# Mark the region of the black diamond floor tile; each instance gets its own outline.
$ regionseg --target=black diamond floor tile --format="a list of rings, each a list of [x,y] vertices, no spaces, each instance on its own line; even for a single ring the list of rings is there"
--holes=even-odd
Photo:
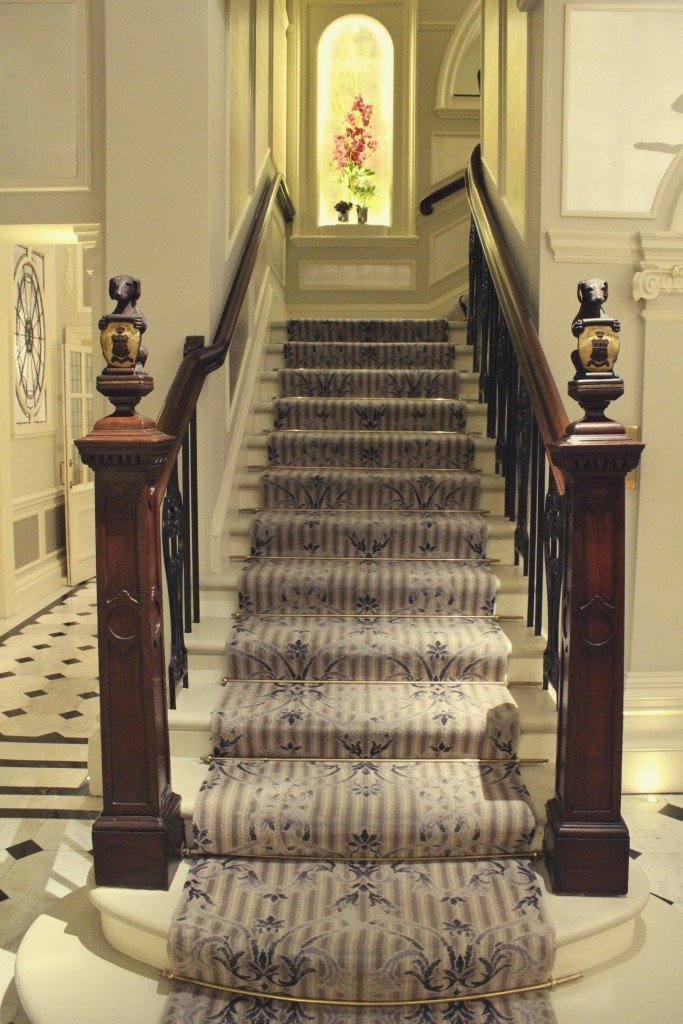
[[[65,678],[65,676],[61,673],[52,673],[50,674],[46,674],[45,678],[52,681]]]
[[[660,900],[666,904],[670,906],[673,906],[673,901],[667,898],[655,893],[651,893],[651,895]]]
[[[52,637],[61,637],[67,635],[63,632],[57,631],[59,632],[55,632],[48,634]]]
[[[8,853],[16,860],[19,860],[23,858],[42,851],[42,847],[37,844],[34,840],[27,840],[25,841],[6,848]]]
[[[668,803],[658,810],[659,813],[677,820],[683,821],[683,808]]]
[[[66,720],[72,719],[76,717],[82,717],[82,713],[73,709],[72,711],[61,713],[59,716]]]
[[[92,645],[84,645],[77,648],[81,651],[87,651],[94,650],[96,646]]]
[[[63,626],[68,627],[78,625],[77,621],[69,621],[63,623]]]
[[[631,849],[629,851],[629,855],[630,859],[635,860],[639,857],[641,856],[641,852]]]
[[[62,661],[63,664],[68,665],[75,664],[79,664],[81,663],[80,659],[76,658],[70,658]]]
[[[17,663],[22,664],[32,662],[34,661],[33,657],[25,656],[20,658],[15,659]]]
[[[47,691],[40,689],[28,691],[24,694],[31,698],[33,698],[47,694]]]
[[[83,693],[79,694],[78,696],[83,699],[89,699],[94,698],[99,696],[98,691],[90,691]]]
[[[25,715],[27,712],[22,708],[15,708],[4,712],[4,715],[9,718]]]
[[[50,649],[51,645],[45,643],[41,643],[41,644],[34,645],[34,649],[37,650]]]
[[[0,673],[0,678],[4,678],[13,677],[15,676],[15,672],[7,671],[5,672]]]
[[[0,890],[0,902],[6,901],[10,897],[2,890]]]

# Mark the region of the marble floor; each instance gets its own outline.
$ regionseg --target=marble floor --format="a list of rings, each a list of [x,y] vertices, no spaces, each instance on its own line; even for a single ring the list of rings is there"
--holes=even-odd
[[[87,741],[98,725],[98,700],[95,591],[93,582],[60,594],[53,603],[20,622],[0,622],[0,1024],[28,1024],[12,981],[15,953],[25,931],[37,916],[50,908],[57,899],[83,886],[91,866],[91,824],[100,809],[100,800],[89,795],[87,780]],[[653,894],[676,912],[683,911],[683,794],[623,796],[623,813],[631,833],[632,854],[649,877]]]

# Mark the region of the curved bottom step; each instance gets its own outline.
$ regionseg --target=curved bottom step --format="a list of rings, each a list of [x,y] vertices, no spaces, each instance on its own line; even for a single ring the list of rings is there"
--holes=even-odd
[[[82,889],[61,900],[56,913],[39,916],[27,933],[17,955],[16,976],[19,993],[32,1024],[119,1024],[123,1019],[138,1024],[159,1024],[171,986],[154,969],[114,950],[101,935],[99,915]],[[574,916],[576,936],[596,915],[604,914],[604,921],[612,920],[615,907],[621,907],[632,938],[618,949],[611,945],[609,931],[602,932],[605,949],[601,966],[589,968],[583,981],[555,990],[550,998],[558,1024],[596,1024],[641,1024],[645,1016],[659,1024],[678,1024],[683,996],[683,978],[680,972],[679,951],[683,943],[683,916],[656,900],[634,911],[634,901],[641,903],[648,882],[636,865],[632,865],[630,897],[622,900],[548,897],[548,905],[561,938]],[[130,895],[135,901],[169,895],[138,892]],[[179,894],[175,882],[170,899],[171,911]],[[562,923],[560,903],[568,908]],[[107,890],[113,899],[117,890]]]

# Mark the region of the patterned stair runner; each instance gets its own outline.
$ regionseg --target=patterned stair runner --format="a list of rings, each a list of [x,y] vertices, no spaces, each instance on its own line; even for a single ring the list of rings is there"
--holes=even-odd
[[[526,990],[548,983],[555,955],[555,941],[531,859],[538,844],[537,822],[516,761],[519,732],[518,709],[505,683],[510,644],[494,613],[499,581],[486,559],[487,525],[479,509],[481,476],[475,472],[476,441],[467,433],[467,405],[459,400],[458,355],[445,321],[290,321],[260,497],[251,532],[251,552],[238,586],[239,608],[228,643],[226,695],[211,717],[211,759],[194,810],[190,872],[168,941],[175,981],[163,1024],[509,1024],[554,1024],[548,993]]]

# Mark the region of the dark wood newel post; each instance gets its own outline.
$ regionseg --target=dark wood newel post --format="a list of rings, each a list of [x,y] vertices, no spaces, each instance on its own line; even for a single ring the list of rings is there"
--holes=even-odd
[[[97,389],[114,403],[115,412],[96,423],[90,435],[75,442],[83,460],[95,473],[98,626],[104,807],[92,830],[96,882],[100,885],[167,889],[179,861],[183,835],[179,796],[171,790],[164,664],[159,513],[156,486],[174,440],[160,431],[152,420],[135,412],[136,404],[153,389],[153,380],[143,371],[147,352],[140,346],[146,323],[135,303],[140,294],[139,281],[121,276],[110,281],[110,296],[118,301],[115,312],[100,321],[102,347],[108,364],[97,380]]]
[[[561,633],[562,655],[559,709],[556,792],[549,804],[545,837],[546,858],[554,892],[566,894],[623,895],[628,890],[629,834],[620,812],[624,667],[624,548],[625,474],[638,464],[643,445],[629,441],[622,425],[605,417],[606,405],[623,394],[623,381],[612,370],[619,350],[619,322],[606,318],[600,306],[608,291],[604,282],[593,280],[578,285],[582,308],[572,327],[579,346],[572,356],[577,373],[569,385],[569,393],[586,412],[582,420],[569,426],[563,438],[550,446],[550,457],[565,476],[565,586]]]

